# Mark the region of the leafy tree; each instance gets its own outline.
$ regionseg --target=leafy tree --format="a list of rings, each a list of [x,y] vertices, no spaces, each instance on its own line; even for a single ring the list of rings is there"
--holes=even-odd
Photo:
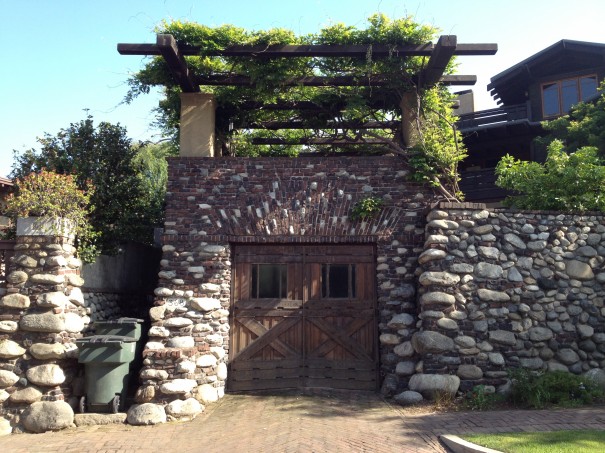
[[[520,161],[509,155],[504,156],[496,167],[497,185],[516,192],[503,202],[507,205],[525,209],[553,210],[570,211],[605,210],[605,95],[601,95],[594,103],[581,103],[573,107],[569,115],[543,123],[544,129],[550,133],[536,140],[537,145],[546,147],[547,157],[544,163]]]
[[[465,155],[464,147],[453,125],[450,94],[442,85],[423,90],[416,85],[418,73],[426,66],[427,58],[419,56],[403,57],[397,54],[395,46],[424,44],[436,38],[437,28],[417,23],[410,17],[392,20],[380,13],[369,17],[367,28],[362,29],[342,24],[331,25],[314,34],[299,36],[289,30],[279,29],[249,31],[229,25],[214,28],[194,23],[177,21],[163,23],[155,32],[173,35],[179,44],[200,46],[201,55],[185,57],[194,77],[211,77],[215,75],[246,75],[254,82],[246,86],[204,86],[203,91],[214,93],[217,104],[216,130],[218,138],[223,144],[223,153],[244,156],[273,155],[296,155],[300,152],[334,153],[342,150],[332,145],[296,144],[310,138],[328,138],[357,141],[345,149],[365,153],[375,152],[376,147],[369,144],[372,139],[379,138],[387,143],[388,151],[404,156],[414,168],[416,179],[434,185],[448,198],[459,197],[457,164]],[[157,123],[170,138],[177,139],[180,110],[180,91],[162,57],[154,57],[129,80],[130,89],[125,99],[126,103],[155,86],[164,87],[164,97],[157,111]],[[365,45],[369,48],[365,56],[330,58],[310,57],[261,59],[209,55],[233,45],[255,45],[266,46],[275,44],[291,45],[332,44]],[[404,95],[411,92],[416,94],[415,110],[422,119],[415,124],[418,145],[408,149],[403,142],[400,104]],[[349,75],[358,80],[373,80],[380,77],[381,83],[374,86],[289,86],[288,80],[315,76],[334,77]],[[311,110],[250,108],[250,105],[280,104],[305,103],[316,107]],[[262,128],[268,121],[295,123],[303,127],[274,130],[270,127]],[[376,45],[384,45],[393,50],[387,57],[373,58],[372,48]],[[370,130],[360,127],[364,122],[388,122],[392,125]],[[254,140],[259,138],[276,138],[282,141],[274,145],[254,145]],[[446,73],[453,72],[453,62],[446,69]]]
[[[155,178],[154,172],[161,172],[156,161],[161,152],[138,145],[134,146],[122,126],[101,122],[95,127],[92,117],[87,118],[62,129],[55,135],[46,134],[37,140],[41,146],[39,150],[29,149],[20,154],[15,152],[11,177],[22,178],[33,172],[38,173],[45,169],[61,174],[72,174],[79,189],[92,193],[90,201],[93,208],[90,214],[90,224],[99,234],[94,244],[104,253],[112,253],[125,241],[153,243],[153,226],[161,222],[161,203],[157,198],[163,193],[158,188],[150,189],[150,179]]]

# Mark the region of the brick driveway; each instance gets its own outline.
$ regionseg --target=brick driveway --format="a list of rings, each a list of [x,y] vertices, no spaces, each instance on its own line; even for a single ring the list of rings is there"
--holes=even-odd
[[[146,427],[115,425],[77,428],[55,433],[14,435],[1,438],[0,443],[2,451],[35,453],[74,452],[163,452],[227,452],[231,453],[264,452],[447,452],[437,441],[437,434],[447,433],[546,430],[590,428],[605,429],[605,408],[543,411],[513,411],[434,413],[409,412],[386,403],[376,394],[320,392],[314,395],[286,394],[277,396],[247,395],[228,395],[190,423],[170,423]]]

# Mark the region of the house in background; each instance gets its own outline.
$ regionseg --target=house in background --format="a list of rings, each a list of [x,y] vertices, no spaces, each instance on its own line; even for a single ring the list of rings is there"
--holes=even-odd
[[[545,158],[544,152],[533,146],[533,140],[543,132],[541,122],[567,114],[573,105],[583,101],[590,101],[596,98],[598,85],[605,77],[605,44],[566,40],[562,40],[491,78],[488,90],[501,107],[468,113],[472,104],[472,93],[461,92],[458,127],[463,136],[469,155],[461,165],[462,178],[460,186],[468,201],[497,202],[506,195],[506,191],[495,186],[494,167],[504,155],[510,154],[519,159],[542,162]]]

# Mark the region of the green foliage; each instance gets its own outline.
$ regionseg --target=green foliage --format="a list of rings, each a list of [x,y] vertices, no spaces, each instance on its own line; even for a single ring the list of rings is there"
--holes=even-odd
[[[133,146],[123,127],[101,121],[96,128],[90,116],[83,120],[59,131],[55,136],[48,134],[38,140],[41,146],[40,150],[30,149],[14,156],[12,177],[21,178],[31,173],[39,173],[45,168],[60,174],[72,174],[77,188],[90,194],[92,208],[89,219],[93,231],[99,232],[89,237],[102,253],[113,253],[122,242],[129,241],[152,243],[154,225],[161,221],[161,190],[149,188],[158,172],[165,172],[165,168],[154,168],[150,162],[154,152],[149,151],[149,156],[145,157],[146,147]]]
[[[498,176],[497,185],[506,189],[513,190],[516,194],[508,198],[505,203],[516,208],[571,211],[605,210],[605,164],[603,160],[605,156],[605,95],[601,95],[594,103],[581,103],[573,107],[569,115],[542,124],[549,134],[536,140],[536,146],[546,149],[547,157],[544,164],[520,161],[507,155],[497,164],[496,172]]]
[[[488,392],[485,385],[477,385],[470,391],[465,394],[464,406],[471,410],[489,410],[494,408],[497,404],[502,403],[503,397],[492,392]]]
[[[391,19],[379,13],[368,18],[367,27],[363,29],[339,23],[325,27],[317,33],[300,36],[291,31],[277,28],[263,31],[249,31],[229,25],[214,27],[179,21],[164,22],[155,32],[173,34],[179,44],[201,46],[200,55],[185,57],[195,77],[207,77],[215,75],[246,75],[254,82],[249,86],[203,87],[204,91],[213,93],[217,102],[216,128],[218,139],[222,142],[223,154],[245,156],[295,156],[302,152],[332,153],[342,151],[338,146],[310,144],[291,144],[309,138],[327,138],[358,140],[368,138],[381,138],[393,142],[386,150],[405,156],[414,166],[416,180],[438,186],[444,184],[453,195],[457,195],[457,164],[465,155],[461,141],[455,132],[451,109],[451,95],[443,86],[419,92],[416,82],[418,74],[426,65],[427,57],[401,57],[395,50],[397,45],[424,44],[434,40],[438,29],[414,21],[411,17]],[[157,109],[157,123],[176,144],[180,111],[179,89],[162,57],[153,58],[129,80],[130,89],[125,99],[126,103],[158,86],[163,87],[165,96]],[[317,45],[337,44],[367,45],[366,56],[330,58],[312,57],[270,59],[215,56],[209,54],[236,45],[252,45],[265,46],[274,44]],[[405,150],[400,125],[368,131],[354,126],[358,123],[393,120],[400,124],[402,96],[408,92],[418,93],[419,103],[417,110],[422,118],[417,125],[420,142],[413,150]],[[337,77],[343,74],[364,82],[374,76],[381,76],[382,86],[327,86],[323,87],[287,86],[288,80],[314,76]],[[245,107],[251,104],[267,105],[277,102],[310,102],[317,107],[312,110],[276,110]],[[263,130],[249,127],[268,121],[298,122],[304,129]],[[259,146],[251,144],[255,138],[280,138],[285,144]],[[374,58],[372,48],[380,44],[394,50],[386,57]],[[362,153],[375,152],[376,148],[362,143],[345,149]],[[329,125],[334,122],[354,124],[343,129]],[[449,64],[446,73],[453,72],[453,64]]]
[[[77,238],[79,254],[82,259],[87,262],[91,260],[97,252],[93,242],[97,234],[89,223],[88,216],[94,207],[91,203],[91,199],[94,195],[94,185],[89,183],[86,191],[79,189],[72,175],[59,174],[42,169],[37,173],[33,172],[15,180],[15,184],[17,189],[17,193],[12,193],[7,197],[5,213],[14,219],[18,217],[47,217],[68,219],[73,226]],[[56,234],[64,234],[60,230]]]
[[[362,220],[373,217],[379,213],[382,209],[384,205],[384,201],[377,197],[367,197],[358,201],[353,207],[351,211],[350,218],[352,220]]]
[[[517,160],[508,154],[497,164],[496,173],[498,177],[496,184],[501,187],[512,190],[519,194],[508,197],[505,201],[507,205],[523,209],[534,209],[572,211],[605,210],[605,169],[603,160],[599,155],[597,148],[591,147],[583,147],[568,155],[562,141],[554,140],[548,147],[548,154],[544,164]]]
[[[604,394],[602,388],[589,378],[562,371],[542,372],[535,372],[522,368],[509,370],[509,377],[512,383],[511,401],[515,404],[521,406],[539,409],[551,406],[573,407],[589,404],[603,399]]]

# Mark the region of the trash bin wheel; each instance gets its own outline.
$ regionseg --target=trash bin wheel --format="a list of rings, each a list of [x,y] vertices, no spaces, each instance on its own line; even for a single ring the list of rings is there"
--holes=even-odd
[[[120,402],[120,396],[118,395],[116,395],[112,400],[111,404],[112,408],[112,413],[117,413],[119,412]]]
[[[86,396],[81,396],[79,402],[79,412],[81,413],[85,413],[86,411]]]

